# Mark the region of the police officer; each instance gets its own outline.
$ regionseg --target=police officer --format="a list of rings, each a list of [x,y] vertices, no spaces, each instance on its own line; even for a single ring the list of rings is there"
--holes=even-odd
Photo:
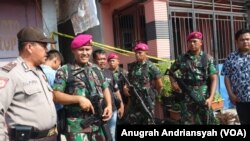
[[[85,34],[81,34],[76,36],[71,43],[71,49],[75,59],[74,63],[64,65],[57,71],[56,76],[53,87],[54,91],[54,96],[55,101],[64,104],[66,115],[66,132],[65,134],[68,141],[75,141],[98,140],[105,140],[104,134],[102,133],[107,132],[100,128],[100,125],[95,123],[88,120],[95,112],[96,115],[99,111],[94,110],[94,106],[98,106],[90,97],[97,96],[105,100],[105,107],[101,116],[103,121],[107,121],[111,118],[112,114],[112,109],[111,96],[108,87],[108,82],[104,78],[99,67],[89,62],[90,57],[92,52],[92,35]]]
[[[189,95],[191,94],[186,94],[182,105],[186,105],[182,109],[182,117],[185,124],[214,124],[216,123],[215,119],[213,115],[213,111],[210,109],[213,98],[215,94],[217,82],[217,71],[215,67],[213,58],[209,55],[202,51],[202,32],[194,32],[190,33],[187,37],[188,52],[180,56],[176,60],[172,65],[170,69],[173,72],[180,71],[180,77],[184,82],[193,92],[195,98],[196,96],[197,101],[194,101]],[[176,81],[170,76],[171,85],[173,90],[177,92],[181,92],[181,89]],[[204,107],[199,105],[199,101],[204,103]]]
[[[20,56],[15,60],[2,67],[0,71],[0,140],[16,140],[25,141],[29,140],[50,141],[56,141],[56,137],[57,133],[56,128],[56,122],[57,118],[56,111],[53,101],[52,90],[48,83],[44,74],[39,66],[40,65],[45,62],[47,49],[46,47],[48,43],[54,43],[56,42],[46,37],[43,32],[39,29],[34,27],[25,27],[19,31],[17,35],[18,41],[18,48]],[[7,128],[8,133],[6,135],[3,131]],[[6,122],[6,126],[4,127],[5,122]]]
[[[135,53],[136,61],[129,64],[128,71],[128,78],[130,82],[135,88],[143,100],[148,109],[154,117],[155,95],[160,94],[163,87],[161,76],[159,69],[149,60],[148,61],[147,52],[149,48],[147,44],[143,43],[139,43],[135,45],[134,49]],[[130,94],[131,103],[130,103],[127,114],[127,119],[128,123],[133,124],[151,124],[153,123],[151,118],[145,114],[145,112],[141,105],[140,101],[136,97],[135,95],[131,95],[130,93],[126,92],[126,94]],[[133,106],[135,105],[140,105],[138,106]]]

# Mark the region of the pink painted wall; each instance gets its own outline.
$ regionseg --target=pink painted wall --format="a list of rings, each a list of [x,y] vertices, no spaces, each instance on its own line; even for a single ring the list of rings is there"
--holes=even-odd
[[[163,21],[168,22],[167,4],[168,0],[148,0],[144,5],[146,10],[145,11],[146,23],[149,23],[155,21]],[[168,39],[154,39],[156,40],[152,40],[148,41],[148,45],[151,47],[149,51],[149,54],[153,55],[151,56],[156,56],[162,58],[170,58],[170,40]]]
[[[114,44],[113,35],[113,30],[112,15],[114,10],[117,9],[118,9],[127,5],[134,0],[109,0],[109,3],[105,3],[101,4],[101,15],[103,35],[104,43],[107,44]]]
[[[113,28],[113,24],[112,15],[114,10],[125,6],[132,2],[134,0],[109,0],[109,2],[107,3],[102,3],[101,6],[101,22],[102,30],[103,44],[110,45],[110,46],[114,46],[114,41]],[[124,67],[125,68],[127,69],[127,63],[134,61],[135,59],[134,55],[129,56],[129,57],[119,54],[120,60]]]
[[[130,4],[133,0],[104,0],[101,4],[101,22],[102,30],[103,44],[108,44],[106,45],[114,46],[114,42],[112,14],[115,9],[119,9],[126,6]],[[156,20],[162,21],[166,21],[168,20],[167,13],[167,9],[166,5],[168,0],[148,0],[144,3],[145,9],[146,24],[147,23],[152,22]],[[150,48],[149,53],[149,55],[153,56],[157,56],[163,58],[170,58],[170,44],[168,39],[158,39],[154,40],[148,41],[148,44]],[[134,55],[129,56],[129,57],[122,55],[120,55],[120,59],[125,68],[127,67],[127,63],[134,61]]]
[[[146,10],[145,9],[145,14],[147,18],[146,19],[146,23],[147,23],[157,20],[164,21],[162,20],[166,21],[168,20],[166,10],[167,12],[167,6],[166,8],[167,2],[169,0],[149,0],[147,1],[146,1],[144,5]]]
[[[112,46],[114,45],[113,29],[112,16],[112,12],[116,9],[120,9],[118,8],[123,7],[131,2],[133,0],[106,0],[109,2],[101,5],[101,15],[102,19],[101,22],[103,34],[102,36],[103,38],[103,43]],[[155,5],[151,2],[152,0],[148,0],[149,4],[145,4],[145,9],[146,23],[150,22],[155,20],[155,16],[154,11],[159,5],[161,9],[161,7],[162,1],[167,1],[165,0],[153,0],[154,1],[158,1],[160,2],[156,2],[156,8],[154,7]],[[149,46],[153,49],[149,50],[149,55],[156,54],[157,54],[157,46],[160,46],[164,44],[168,44],[169,45],[166,40],[158,39],[160,40],[154,40],[148,41]],[[123,65],[126,70],[127,68],[127,63],[134,61],[135,59],[134,55],[127,56],[121,55],[119,55],[120,59],[120,61]],[[162,104],[158,102],[156,103],[155,112],[155,117],[160,118],[158,119],[163,119],[163,110],[161,105]],[[162,18],[164,18],[161,20],[167,20],[167,16],[161,15],[159,11],[157,15],[156,14],[157,19]],[[169,48],[165,48],[165,50],[160,50],[162,51],[170,53]],[[164,9],[164,5],[162,8]],[[160,55],[162,55],[161,52]]]

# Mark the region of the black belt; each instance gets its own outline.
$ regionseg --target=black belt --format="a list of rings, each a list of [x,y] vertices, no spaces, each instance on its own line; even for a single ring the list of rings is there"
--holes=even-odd
[[[30,131],[25,129],[10,128],[9,130],[9,134],[10,138],[15,140],[17,138],[21,138],[25,136],[28,136],[24,138],[35,139],[36,139],[52,136],[57,135],[57,128],[55,127],[52,128],[47,130],[44,130],[40,131],[33,128]]]

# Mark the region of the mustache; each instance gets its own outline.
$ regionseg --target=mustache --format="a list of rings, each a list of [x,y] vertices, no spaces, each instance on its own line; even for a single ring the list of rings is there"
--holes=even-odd
[[[87,54],[80,54],[80,57],[89,57],[89,55]]]

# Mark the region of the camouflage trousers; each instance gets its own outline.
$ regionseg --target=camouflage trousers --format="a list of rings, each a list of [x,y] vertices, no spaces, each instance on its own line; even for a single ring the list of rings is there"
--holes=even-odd
[[[183,102],[180,103],[181,107],[181,111],[182,119],[181,119],[183,124],[189,124],[206,125],[213,125],[218,124],[218,122],[214,116],[213,111],[212,109],[208,109],[205,105],[203,107],[193,102],[189,102],[189,103],[183,101]]]
[[[125,123],[133,125],[136,124],[145,125],[149,125],[153,124],[153,122],[151,118],[149,118],[145,112],[145,111],[140,104],[141,103],[135,102],[131,102],[129,106],[126,114],[123,119],[125,122]],[[154,118],[154,108],[151,108],[149,111],[150,111]],[[152,103],[151,103],[153,106],[154,107],[154,102]]]
[[[100,126],[94,125],[90,125],[89,127],[82,129],[81,125],[80,124],[83,119],[79,118],[67,118],[67,132],[65,133],[67,140],[68,141],[106,141],[105,136],[103,131],[101,127],[100,129]]]

